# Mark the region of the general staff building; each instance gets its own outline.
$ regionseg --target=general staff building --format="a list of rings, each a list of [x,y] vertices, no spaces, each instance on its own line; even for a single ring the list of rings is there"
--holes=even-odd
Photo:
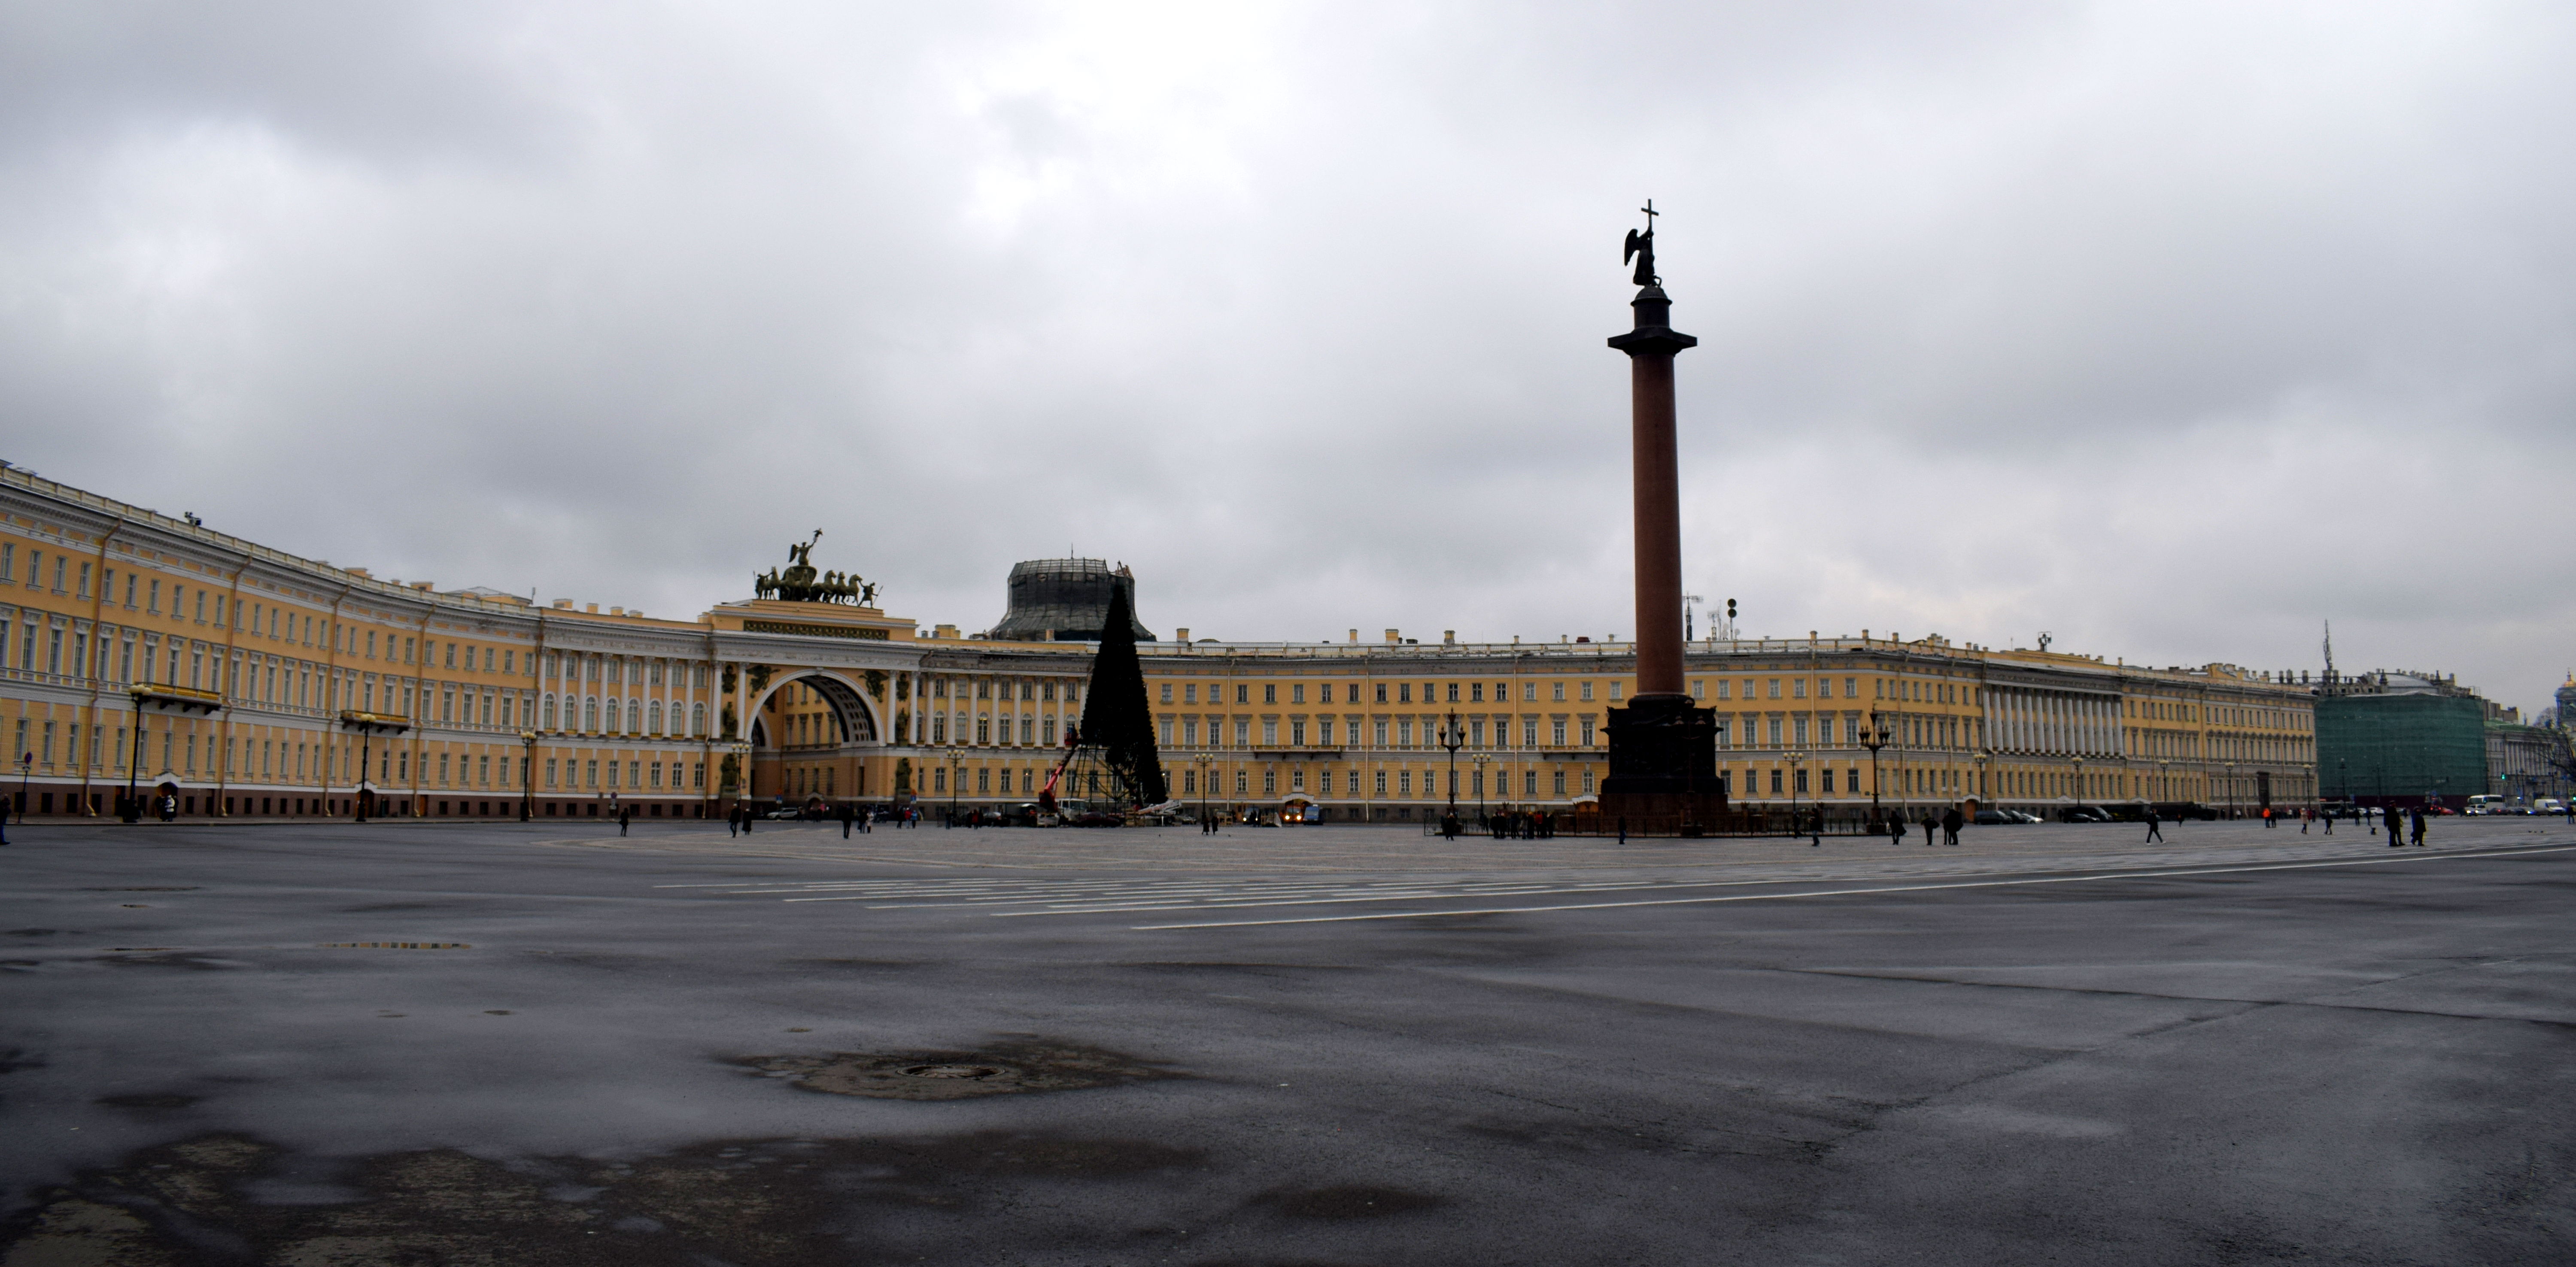
[[[14,736],[11,796],[34,815],[108,814],[127,789],[193,817],[351,815],[470,816],[711,817],[742,801],[882,801],[909,796],[962,808],[1016,805],[1036,795],[1081,710],[1093,645],[1048,631],[968,636],[850,603],[746,598],[686,619],[390,579],[289,554],[9,468],[0,477],[0,721]],[[1693,640],[1687,650],[1688,690],[1718,716],[1721,774],[1738,802],[1842,808],[1975,802],[2043,810],[2083,802],[2196,803],[2237,810],[2307,802],[2315,796],[2312,686],[2224,663],[2154,669],[2068,654],[1863,635]],[[1237,809],[1298,809],[1315,821],[1419,821],[1449,804],[1582,811],[1607,773],[1605,720],[1633,688],[1633,656],[1623,642],[1486,643],[1358,636],[1314,643],[1193,641],[1185,629],[1140,647],[1162,758],[1178,800]]]

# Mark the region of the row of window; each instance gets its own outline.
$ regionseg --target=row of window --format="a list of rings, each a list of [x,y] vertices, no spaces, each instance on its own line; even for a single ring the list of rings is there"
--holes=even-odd
[[[573,652],[547,652],[544,658],[544,677],[551,682],[567,678],[612,684],[629,683],[656,686],[685,684],[693,690],[707,685],[707,667],[704,663],[660,658],[633,658]]]
[[[1010,679],[955,679],[955,698],[968,698],[966,687],[969,681],[973,682],[972,698],[1048,702],[1060,699],[1068,703],[1080,702],[1081,684],[1073,681]],[[933,676],[924,683],[923,692],[926,698],[951,698],[952,682],[947,677]],[[909,681],[898,681],[898,698],[909,698]]]
[[[200,741],[205,775],[233,778],[268,778],[305,782],[327,777],[353,784],[364,772],[352,773],[363,749],[355,742],[299,742],[261,738],[222,738],[212,735],[164,730],[158,735],[159,764],[148,768],[195,778],[200,772]],[[31,755],[50,771],[59,754],[74,768],[125,770],[132,738],[125,726],[113,727],[114,744],[107,743],[109,726],[88,727],[86,763],[82,760],[83,724],[21,718],[16,722],[17,751]],[[664,762],[635,760],[620,760],[547,758],[544,763],[545,787],[572,786],[609,789],[665,787]],[[434,779],[436,784],[514,788],[526,758],[507,754],[438,753],[421,755],[423,781]],[[377,782],[409,785],[413,753],[401,744],[377,746]],[[704,762],[688,765],[689,788],[704,787]],[[669,762],[669,787],[680,788],[684,762]]]
[[[1336,682],[1257,683],[1262,704],[1307,704],[1310,687],[1316,704],[1346,703],[1404,704],[1417,702],[1417,682]],[[1499,681],[1488,684],[1482,681],[1419,682],[1419,703],[1504,703],[1512,700],[1511,682]],[[1742,699],[1756,699],[1767,689],[1767,699],[1798,699],[1815,698],[1834,698],[1836,684],[1831,677],[1773,677],[1743,679]],[[1593,702],[1598,684],[1593,681],[1548,681],[1549,702]],[[1159,704],[1201,704],[1201,683],[1164,681],[1158,688]],[[1736,699],[1737,681],[1726,678],[1700,678],[1689,682],[1693,698]],[[1958,702],[1962,692],[1948,684],[1913,683],[1915,697],[1931,702]],[[1233,683],[1233,704],[1251,704],[1256,683]],[[1520,702],[1539,702],[1541,683],[1533,680],[1520,682]],[[1905,698],[1899,679],[1879,682],[1880,698]],[[1859,676],[1841,678],[1842,698],[1859,699]],[[1207,683],[1204,703],[1222,704],[1226,684]],[[1608,701],[1621,702],[1628,684],[1615,679],[1606,684]],[[1364,689],[1372,698],[1363,702]]]
[[[380,635],[384,659],[393,659],[399,646],[400,662],[457,668],[475,669],[478,653],[482,671],[519,675],[523,659],[515,649],[483,647],[406,635],[368,629],[262,600],[235,597],[212,587],[170,581],[167,616],[307,646],[329,646],[347,655],[378,659]],[[53,556],[52,592],[88,600],[95,563],[73,560],[58,551]],[[122,607],[162,616],[164,580],[128,571],[124,575]],[[44,589],[45,550],[29,549],[26,586]],[[0,583],[15,579],[17,545],[0,542]],[[112,567],[100,568],[100,599],[117,603],[118,571]],[[533,658],[527,658],[524,667],[533,676]]]

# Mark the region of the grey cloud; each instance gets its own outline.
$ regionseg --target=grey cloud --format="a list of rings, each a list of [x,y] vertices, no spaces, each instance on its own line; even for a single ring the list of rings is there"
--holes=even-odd
[[[0,11],[0,377],[15,462],[281,545],[393,573],[685,613],[732,594],[790,538],[823,526],[830,563],[881,578],[897,611],[978,628],[997,616],[1007,566],[1069,545],[1136,565],[1148,622],[1234,636],[1319,638],[1392,625],[1486,636],[1626,633],[1624,363],[1600,344],[1627,316],[1615,245],[1647,195],[1667,211],[1665,273],[1700,348],[1682,362],[1691,585],[1744,599],[1755,632],[1887,628],[2005,644],[2037,632],[2132,661],[2312,665],[2316,620],[2334,617],[2345,661],[2450,666],[2516,702],[2537,703],[2567,659],[2569,546],[2539,530],[2570,449],[2570,19],[2549,7],[1781,6],[857,9],[780,3],[691,10],[613,6],[15,6]]]

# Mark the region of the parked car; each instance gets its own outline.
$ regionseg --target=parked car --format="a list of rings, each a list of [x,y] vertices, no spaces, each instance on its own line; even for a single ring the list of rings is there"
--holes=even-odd
[[[1973,824],[1978,825],[2017,825],[2028,821],[2027,817],[2011,810],[1995,809],[1981,809],[1973,816]]]
[[[2533,803],[2533,813],[2545,815],[2560,815],[2566,812],[2566,803],[2557,798],[2541,798]]]
[[[2066,823],[2107,823],[2113,821],[2112,816],[2099,807],[2084,805],[2077,805],[2061,809],[2058,814],[2059,821]]]

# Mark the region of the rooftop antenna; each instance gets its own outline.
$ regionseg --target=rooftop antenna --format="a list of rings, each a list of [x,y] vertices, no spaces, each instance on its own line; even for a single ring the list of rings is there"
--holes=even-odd
[[[1695,639],[1695,607],[1705,601],[1701,596],[1685,593],[1682,597],[1685,607],[1685,643]]]

